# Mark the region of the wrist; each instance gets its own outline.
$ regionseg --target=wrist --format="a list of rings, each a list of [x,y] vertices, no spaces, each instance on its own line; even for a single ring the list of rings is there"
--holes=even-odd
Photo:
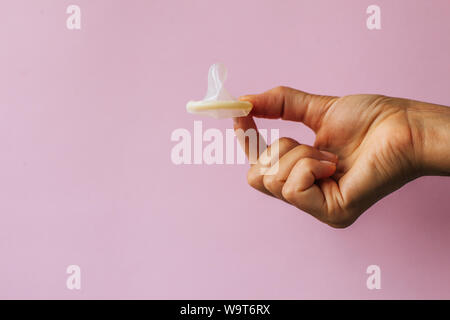
[[[448,107],[420,102],[413,100],[408,108],[408,115],[411,128],[411,132],[414,143],[415,155],[417,159],[419,175],[450,175],[450,108]]]

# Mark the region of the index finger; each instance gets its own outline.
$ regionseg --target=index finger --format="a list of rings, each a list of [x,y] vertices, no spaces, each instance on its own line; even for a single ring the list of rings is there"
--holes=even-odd
[[[259,132],[253,117],[250,115],[245,117],[233,118],[235,134],[251,165],[255,164],[260,154],[268,147],[264,138]]]

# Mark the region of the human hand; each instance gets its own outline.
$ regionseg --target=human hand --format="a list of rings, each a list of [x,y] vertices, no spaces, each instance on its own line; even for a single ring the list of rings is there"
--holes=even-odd
[[[450,168],[450,127],[450,108],[404,99],[375,95],[354,95],[339,97],[313,95],[286,87],[278,87],[258,95],[242,96],[241,100],[249,101],[255,106],[249,116],[235,119],[235,129],[257,129],[253,117],[276,118],[301,122],[311,128],[316,134],[314,146],[307,146],[289,138],[281,138],[268,147],[265,153],[268,157],[278,156],[277,171],[271,170],[265,161],[253,164],[248,173],[248,182],[254,188],[291,204],[333,227],[342,228],[351,225],[364,211],[381,198],[399,188],[409,181],[425,174],[450,174]],[[278,150],[277,154],[271,154],[270,149]]]

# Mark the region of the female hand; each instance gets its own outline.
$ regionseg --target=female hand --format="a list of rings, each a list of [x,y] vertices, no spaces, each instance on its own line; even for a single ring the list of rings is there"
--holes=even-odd
[[[248,173],[248,183],[258,190],[287,202],[308,213],[331,226],[340,228],[349,226],[367,209],[378,200],[397,189],[409,181],[425,174],[450,174],[450,115],[449,108],[405,99],[394,98],[378,95],[354,95],[339,97],[313,95],[287,87],[278,87],[261,94],[244,96],[239,99],[249,101],[255,106],[249,116],[235,119],[235,129],[257,129],[253,117],[274,118],[302,122],[316,133],[314,146],[303,145],[291,138],[282,138],[275,142],[278,148],[268,147],[266,155],[278,157],[277,170],[260,170],[267,164],[260,161],[252,165]],[[278,154],[270,155],[270,149],[278,150]]]

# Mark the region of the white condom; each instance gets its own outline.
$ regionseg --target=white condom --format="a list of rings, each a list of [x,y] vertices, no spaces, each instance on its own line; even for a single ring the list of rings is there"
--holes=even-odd
[[[219,119],[220,118],[230,118],[247,116],[251,110],[253,106],[250,102],[237,100],[227,92],[223,85],[226,79],[227,71],[223,64],[218,63],[213,65],[209,68],[208,81],[208,89],[205,98],[200,101],[188,101],[186,108],[189,113],[204,115]]]

